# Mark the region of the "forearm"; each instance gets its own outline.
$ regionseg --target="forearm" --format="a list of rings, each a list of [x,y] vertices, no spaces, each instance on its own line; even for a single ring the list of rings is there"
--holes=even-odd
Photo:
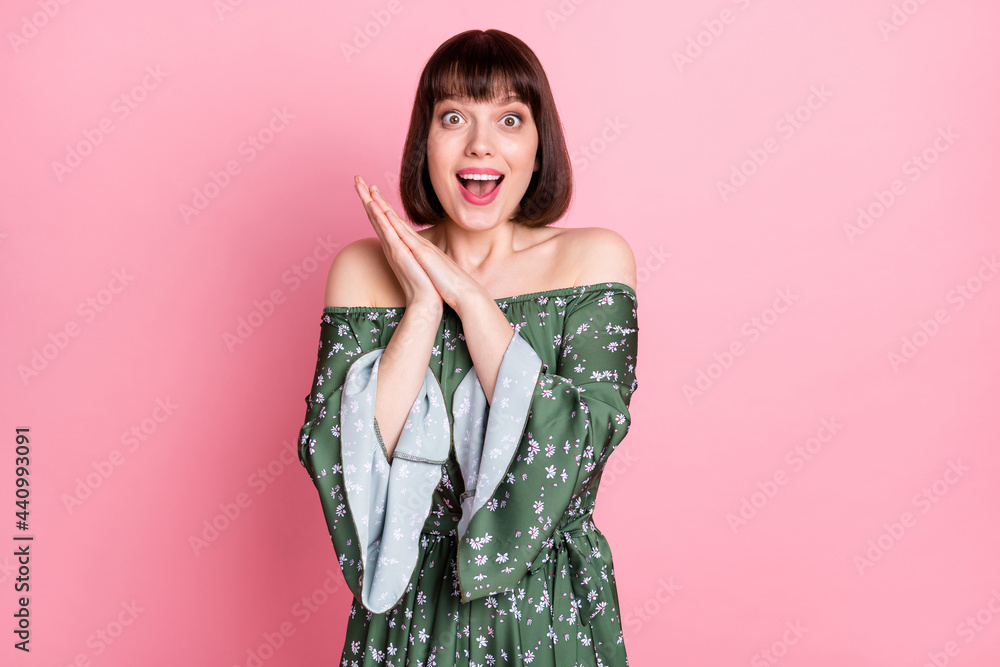
[[[423,384],[429,364],[431,350],[435,342],[444,310],[440,304],[425,304],[411,303],[406,309],[379,362],[374,413],[382,439],[391,460],[395,448],[410,410]]]
[[[456,312],[462,321],[467,344],[473,364],[487,400],[491,405],[501,362],[515,334],[506,316],[491,297],[481,288],[473,287],[459,302]]]

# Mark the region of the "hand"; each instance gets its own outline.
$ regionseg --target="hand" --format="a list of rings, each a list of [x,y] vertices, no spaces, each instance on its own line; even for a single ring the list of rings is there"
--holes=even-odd
[[[412,234],[412,229],[404,223],[398,224],[393,221],[394,211],[390,216],[387,212],[387,206],[373,199],[369,192],[369,187],[362,177],[355,176],[355,188],[364,205],[370,221],[382,243],[383,250],[387,260],[403,290],[407,307],[415,301],[440,304],[442,298],[425,271],[401,238],[397,227],[405,226]],[[378,197],[383,202],[384,198]]]
[[[389,224],[410,252],[410,256],[415,259],[441,299],[457,311],[461,310],[459,306],[460,300],[472,294],[483,294],[483,287],[435,245],[418,234],[395,212],[377,189],[372,187],[373,205]],[[362,179],[361,184],[366,185]]]

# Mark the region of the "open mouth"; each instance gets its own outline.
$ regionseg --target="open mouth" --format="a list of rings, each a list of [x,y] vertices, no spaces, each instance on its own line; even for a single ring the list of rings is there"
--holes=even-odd
[[[477,197],[483,197],[488,195],[497,188],[505,176],[501,175],[497,176],[481,174],[470,174],[468,175],[456,175],[462,187]]]

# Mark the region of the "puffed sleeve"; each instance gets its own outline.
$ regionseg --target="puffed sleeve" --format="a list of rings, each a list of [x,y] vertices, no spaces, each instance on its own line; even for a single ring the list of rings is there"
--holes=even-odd
[[[568,303],[556,366],[545,364],[520,331],[515,333],[501,361],[492,404],[485,409],[486,423],[481,452],[467,444],[476,440],[476,412],[486,403],[478,380],[458,387],[469,395],[455,397],[455,406],[464,401],[472,408],[454,419],[456,450],[470,496],[463,498],[457,557],[462,602],[513,589],[525,575],[570,506],[600,475],[609,456],[624,438],[630,425],[629,402],[638,385],[635,372],[638,332],[635,293],[620,284],[607,290],[586,293]]]
[[[396,323],[386,309],[365,310],[353,307],[324,308],[314,384],[306,400],[306,419],[299,432],[298,456],[317,488],[334,549],[345,579],[357,600],[373,613],[384,613],[396,605],[405,593],[418,561],[420,533],[431,508],[432,494],[440,482],[450,447],[450,427],[442,391],[430,368],[409,413],[390,461],[373,417],[379,364]]]

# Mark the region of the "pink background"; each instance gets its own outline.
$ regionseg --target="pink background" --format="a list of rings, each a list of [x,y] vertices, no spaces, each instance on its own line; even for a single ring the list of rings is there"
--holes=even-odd
[[[438,44],[466,28],[501,28],[527,41],[547,69],[574,159],[577,197],[560,226],[610,226],[629,239],[639,266],[640,357],[632,427],[604,479],[595,519],[612,544],[631,665],[995,665],[1000,663],[1000,439],[998,435],[1000,289],[997,178],[1000,48],[995,38],[1000,12],[993,2],[681,2],[362,2],[71,2],[15,0],[2,7],[3,166],[0,239],[4,300],[4,428],[0,589],[5,664],[183,665],[289,665],[336,664],[349,602],[311,483],[293,454],[314,366],[329,251],[374,233],[351,186],[355,172],[384,187],[398,204],[396,175],[418,73]],[[31,427],[31,655],[13,649],[14,428]],[[232,345],[240,321],[261,309],[248,338]],[[21,377],[37,352],[48,355],[38,373]],[[859,226],[859,207],[874,215]]]

